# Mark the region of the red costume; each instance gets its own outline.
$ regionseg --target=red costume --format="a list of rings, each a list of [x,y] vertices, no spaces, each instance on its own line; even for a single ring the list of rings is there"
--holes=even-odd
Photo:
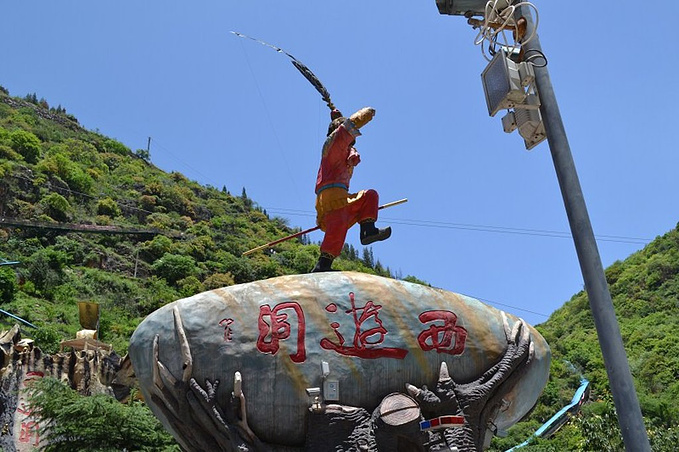
[[[349,119],[341,117],[338,111],[333,111],[334,120],[330,128],[336,127],[329,134],[324,144],[315,189],[317,195],[316,206],[318,224],[325,234],[321,247],[321,261],[325,259],[330,262],[339,255],[343,247],[348,229],[356,223],[362,223],[361,239],[364,244],[388,238],[390,230],[378,230],[374,225],[378,215],[379,196],[375,190],[363,190],[353,194],[349,193],[349,186],[354,168],[360,161],[360,157],[354,146],[355,138],[361,135],[358,128],[368,122],[374,113],[373,109],[362,109]],[[329,265],[320,270],[318,265],[313,271],[329,270]]]

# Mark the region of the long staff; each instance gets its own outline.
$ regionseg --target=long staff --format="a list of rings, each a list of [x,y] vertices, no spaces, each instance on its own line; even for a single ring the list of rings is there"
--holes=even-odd
[[[279,243],[292,239],[317,230],[320,229],[320,226],[316,226],[290,235],[257,247],[242,253],[242,257],[253,253],[257,251],[271,247]],[[402,204],[408,201],[407,197],[402,199],[385,204],[378,207],[378,210],[380,210]]]

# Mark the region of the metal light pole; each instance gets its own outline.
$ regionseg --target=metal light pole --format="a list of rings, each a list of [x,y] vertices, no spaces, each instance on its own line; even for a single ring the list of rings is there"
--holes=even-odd
[[[634,452],[651,451],[650,446],[627,357],[604,271],[570,148],[548,71],[546,67],[535,68],[536,86],[542,104],[540,108],[545,127],[548,142],[576,249],[598,336],[624,442],[627,451]],[[521,6],[518,13],[527,19],[528,25],[526,35],[531,35],[534,25],[529,7]],[[542,51],[537,33],[524,47],[525,51],[535,50]]]
[[[548,142],[569,222],[596,328],[626,450],[632,452],[642,452],[651,450],[622,339],[598,249],[562,120],[547,68],[546,67],[534,67],[537,90],[541,103],[540,110],[545,128]],[[517,17],[524,17],[527,21],[526,36],[530,36],[535,28],[529,7],[523,6],[517,9]],[[529,42],[522,46],[524,51],[535,51],[542,52],[538,35],[536,34]],[[439,3],[450,2],[452,12],[453,0],[439,0]]]

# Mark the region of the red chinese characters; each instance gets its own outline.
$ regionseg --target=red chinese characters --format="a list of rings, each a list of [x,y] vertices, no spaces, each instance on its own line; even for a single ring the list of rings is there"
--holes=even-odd
[[[17,439],[17,450],[28,450],[27,447],[33,448],[40,446],[40,438],[39,423],[33,417],[33,410],[27,402],[27,392],[33,383],[45,375],[39,371],[28,371],[20,387],[16,411],[14,417],[14,434]]]
[[[418,336],[418,343],[423,351],[435,350],[439,353],[445,353],[453,355],[459,355],[464,351],[467,334],[467,330],[463,327],[456,325],[457,321],[457,317],[453,312],[442,310],[423,311],[419,316],[419,320],[425,324],[429,322],[441,322],[441,324],[434,324],[421,332]]]
[[[286,302],[277,304],[273,309],[267,304],[260,306],[260,312],[258,321],[259,335],[257,341],[257,349],[261,352],[275,355],[279,349],[279,341],[289,339],[291,334],[292,329],[288,319],[288,312],[295,314],[297,321],[296,353],[290,355],[291,360],[296,363],[304,362],[306,358],[305,339],[305,330],[306,328],[304,314],[300,305],[295,302]]]
[[[330,315],[345,314],[344,328],[339,320],[330,323],[336,337],[335,341],[328,338],[322,338],[319,344],[323,349],[333,351],[341,355],[369,359],[389,358],[402,359],[409,353],[408,349],[384,346],[388,331],[380,317],[383,306],[369,299],[363,306],[357,306],[354,292],[349,293],[350,308],[341,311],[336,303],[329,303],[325,309]],[[306,347],[305,342],[306,324],[304,312],[299,303],[290,301],[277,304],[272,308],[268,303],[259,307],[257,348],[260,352],[275,355],[279,350],[281,341],[292,340],[296,346],[296,352],[290,355],[290,359],[297,364],[306,361]],[[425,352],[432,351],[458,356],[464,352],[467,335],[467,330],[457,324],[458,320],[456,313],[445,310],[430,310],[419,314],[419,321],[428,327],[422,330],[417,337],[418,346]],[[231,341],[233,319],[225,318],[219,322],[224,329],[224,341]]]
[[[28,417],[32,415],[32,410],[25,402],[21,401],[18,405],[16,409],[16,412],[25,416],[26,417]]]
[[[21,443],[30,443],[33,438],[33,446],[38,446],[40,442],[39,433],[39,427],[38,422],[28,419],[21,423],[21,428],[18,440]]]
[[[224,328],[224,342],[228,342],[232,340],[233,331],[231,327],[234,321],[232,318],[223,318],[218,324]]]
[[[368,300],[364,307],[356,307],[354,292],[349,293],[351,308],[343,312],[351,316],[354,324],[354,332],[351,344],[347,344],[344,337],[339,331],[340,325],[337,321],[330,324],[338,338],[338,343],[333,342],[326,338],[322,339],[320,343],[321,347],[328,350],[332,350],[344,355],[370,359],[383,358],[390,358],[403,359],[408,352],[406,349],[380,346],[384,341],[387,331],[379,317],[379,310],[383,307]],[[332,302],[325,308],[328,312],[333,313],[337,312],[337,306]]]

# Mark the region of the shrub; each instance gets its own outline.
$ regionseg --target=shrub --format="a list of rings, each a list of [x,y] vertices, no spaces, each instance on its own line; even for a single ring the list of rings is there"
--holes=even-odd
[[[230,273],[215,273],[206,278],[203,284],[205,290],[211,290],[229,286],[236,284],[233,277]]]
[[[244,283],[252,281],[255,279],[253,266],[251,262],[248,258],[238,257],[227,253],[222,260],[223,265],[225,270],[232,275],[236,283]]]
[[[105,215],[113,218],[121,215],[121,210],[117,203],[113,199],[109,198],[105,198],[98,201],[97,208],[97,215]]]
[[[63,269],[68,259],[67,253],[50,248],[41,249],[32,254],[22,265],[21,271],[25,273],[27,278],[35,285],[36,289],[42,292],[46,295],[54,288],[61,284],[64,275]]]
[[[94,185],[94,181],[90,175],[79,165],[75,163],[66,155],[62,153],[57,153],[45,159],[40,163],[39,168],[43,171],[57,176],[67,183],[72,190],[84,193],[90,193]]]
[[[142,247],[143,252],[150,257],[150,259],[154,261],[162,257],[165,253],[169,253],[171,251],[173,244],[172,240],[166,236],[162,235],[156,235],[152,240],[143,244]]]
[[[194,295],[203,291],[204,289],[203,284],[194,276],[189,276],[176,282],[179,289],[181,296],[188,297]]]
[[[36,330],[31,333],[31,334],[37,345],[44,353],[51,354],[57,353],[60,347],[60,343],[63,338],[62,335],[57,328],[51,325],[42,325]]]
[[[152,267],[157,276],[161,277],[171,284],[173,284],[182,279],[193,276],[198,273],[198,269],[193,258],[186,256],[168,253],[166,253],[159,259],[153,263]]]
[[[10,160],[22,160],[23,158],[18,152],[14,151],[11,147],[4,144],[0,144],[0,158],[2,158]]]
[[[148,280],[145,281],[145,285],[147,296],[139,301],[137,307],[141,315],[146,315],[152,312],[166,304],[171,302],[179,298],[179,294],[169,286],[165,280],[152,275]]]
[[[36,164],[40,156],[41,144],[39,138],[32,133],[21,129],[17,129],[10,133],[10,141],[12,149],[22,155],[26,162]]]
[[[104,152],[108,152],[113,153],[120,155],[129,155],[131,152],[129,148],[123,144],[113,139],[106,139],[103,144]]]
[[[50,216],[53,219],[59,221],[64,221],[68,220],[71,207],[69,202],[62,196],[57,193],[51,193],[44,197],[40,202],[46,214]]]
[[[312,251],[306,248],[299,248],[295,254],[292,264],[293,268],[299,273],[307,273],[313,268],[317,258],[317,255]]]
[[[17,280],[16,275],[14,270],[8,266],[2,266],[0,269],[0,303],[8,303],[13,301],[15,295],[17,290]]]
[[[414,276],[410,275],[409,275],[402,279],[405,281],[431,287],[431,285],[425,281],[422,280]]]
[[[80,265],[84,260],[86,255],[90,248],[90,246],[81,241],[71,236],[61,235],[55,238],[54,249],[66,253],[69,259],[67,263]]]
[[[169,435],[147,407],[140,402],[134,400],[126,405],[107,395],[82,396],[55,378],[44,378],[34,383],[29,396],[29,405],[45,427],[41,432],[47,444],[42,450],[46,452],[106,451],[126,450],[128,451],[153,450],[180,451],[173,438]]]

